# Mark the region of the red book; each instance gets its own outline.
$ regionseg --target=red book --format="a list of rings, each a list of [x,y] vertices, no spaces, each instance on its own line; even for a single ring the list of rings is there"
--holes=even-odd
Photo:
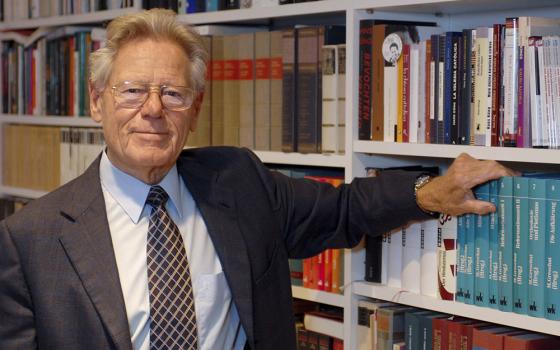
[[[431,39],[428,39],[426,44],[425,75],[426,79],[425,80],[425,84],[424,88],[425,94],[425,117],[424,115],[425,123],[425,143],[430,143],[430,134],[431,128],[430,119],[431,107],[430,102],[430,98],[431,80],[430,82],[431,66],[430,62],[431,56]]]
[[[318,254],[313,258],[316,258],[315,273],[317,277],[316,280],[317,281],[315,290],[316,289],[324,291],[325,289],[325,283],[324,285],[325,277],[325,269],[324,256],[324,252],[322,252]]]
[[[343,341],[341,339],[333,338],[333,342],[332,349],[335,350],[343,350],[344,348]]]
[[[448,337],[447,324],[448,318],[434,318],[432,321],[432,327],[433,337],[432,335],[433,343],[433,350],[448,350]]]
[[[526,334],[507,335],[504,339],[504,349],[511,350],[547,350],[560,349],[560,338],[553,336],[544,334],[536,333],[524,333]]]
[[[322,253],[323,255],[324,278],[323,279],[324,290],[328,292],[332,292],[332,277],[333,273],[332,266],[332,249],[327,249]]]
[[[461,332],[458,350],[469,350],[473,349],[473,334],[474,330],[479,329],[485,329],[494,327],[496,326],[485,322],[475,321],[476,322],[462,324],[460,331]]]

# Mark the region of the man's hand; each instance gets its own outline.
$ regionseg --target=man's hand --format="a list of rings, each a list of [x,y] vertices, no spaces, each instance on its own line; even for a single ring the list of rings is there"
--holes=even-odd
[[[460,215],[466,213],[487,214],[496,210],[495,206],[489,202],[477,200],[472,192],[472,188],[485,182],[505,176],[517,176],[521,174],[503,166],[495,161],[490,160],[480,161],[473,158],[467,154],[463,153],[456,158],[449,168],[446,174],[435,178],[417,191],[417,204],[424,210],[443,213],[451,215]]]

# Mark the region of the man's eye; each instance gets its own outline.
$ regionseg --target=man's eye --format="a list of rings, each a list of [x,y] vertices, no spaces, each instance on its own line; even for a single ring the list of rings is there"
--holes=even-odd
[[[145,92],[144,89],[138,88],[128,88],[121,92],[124,94],[141,94]]]
[[[163,94],[167,96],[172,97],[178,98],[182,97],[182,94],[178,91],[168,90],[164,90]]]

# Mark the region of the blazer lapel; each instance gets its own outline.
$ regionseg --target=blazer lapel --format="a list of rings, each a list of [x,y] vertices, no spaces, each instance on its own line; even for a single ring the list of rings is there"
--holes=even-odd
[[[66,207],[61,210],[61,215],[66,218],[66,222],[63,226],[60,241],[80,278],[87,293],[112,339],[117,349],[132,350],[131,337],[113,248],[107,218],[104,200],[99,178],[99,157],[86,172],[75,181],[71,190],[71,197],[66,203]]]
[[[236,213],[236,203],[233,191],[220,183],[220,174],[192,159],[186,159],[180,158],[177,164],[178,170],[192,195],[202,215],[219,258],[233,296],[240,318],[248,339],[252,342],[254,338],[253,323],[252,286],[251,269],[246,245],[238,225]]]

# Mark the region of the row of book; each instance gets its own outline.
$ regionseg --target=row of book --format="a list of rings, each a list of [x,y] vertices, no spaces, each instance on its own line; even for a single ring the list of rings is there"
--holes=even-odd
[[[560,249],[555,236],[560,229],[557,219],[560,215],[560,180],[549,174],[529,174],[518,177],[504,177],[478,187],[474,191],[477,198],[495,203],[497,212],[487,215],[465,215],[457,218],[457,283],[455,299],[461,302],[494,308],[501,310],[556,320],[560,320],[560,291],[558,287],[558,277],[560,273]]]
[[[269,32],[253,27],[203,26],[198,29],[204,36],[204,43],[211,57],[208,69],[207,84],[196,132],[191,135],[189,144],[193,146],[222,145],[241,146],[259,150],[311,153],[343,153],[345,129],[345,44],[345,28],[340,26],[308,27]],[[2,45],[2,112],[15,114],[82,116],[89,114],[88,73],[87,62],[91,51],[103,46],[106,34],[102,28],[66,26],[53,31],[44,28],[25,33],[1,33]]]
[[[359,350],[391,350],[396,349],[419,350],[425,349],[442,350],[460,349],[471,350],[524,350],[528,349],[539,350],[559,349],[560,345],[560,338],[557,337],[456,316],[401,305],[385,301],[372,299],[358,300],[358,310],[357,341]]]
[[[359,116],[359,139],[393,142],[456,144],[491,146],[559,148],[560,128],[560,93],[555,88],[558,84],[558,52],[560,29],[560,19],[533,17],[506,18],[506,23],[442,33],[439,28],[408,24],[383,23],[376,20],[360,21]]]
[[[27,1],[15,0],[2,0],[0,6],[1,13],[0,20],[5,21],[10,21],[26,19],[48,17],[76,14],[81,14],[105,10],[111,10],[133,6],[133,0],[47,0],[43,1],[39,0],[31,0]]]
[[[82,116],[89,115],[89,100],[88,85],[89,73],[88,64],[89,54],[103,45],[105,40],[105,30],[99,28],[66,26],[55,29],[41,28],[31,32],[9,32],[1,34],[2,44],[2,112],[16,114],[51,115]]]
[[[548,174],[527,174],[519,177],[504,177],[477,187],[474,191],[477,198],[494,203],[498,211],[485,215],[468,214],[458,217],[443,215],[438,220],[415,223],[379,237],[366,237],[366,280],[384,284],[414,293],[522,314],[555,320],[560,319],[559,311],[560,295],[558,284],[560,261],[556,235],[559,229],[557,218],[560,214],[560,180]]]
[[[104,146],[103,131],[99,128],[79,128],[9,124],[3,124],[3,185],[45,191],[50,191],[83,173],[86,169],[100,153]]]
[[[295,298],[293,301],[293,307],[294,315],[296,320],[295,327],[297,338],[297,350],[343,350],[343,340],[326,334],[332,334],[333,330],[340,329],[343,325],[343,309],[341,308],[322,304],[302,299]]]
[[[340,26],[313,26],[275,31],[260,31],[230,35],[205,35],[204,41],[211,55],[205,98],[193,145],[231,145],[263,150],[309,153],[340,153],[344,151],[345,65],[345,28]]]
[[[8,197],[6,198],[0,198],[0,220],[2,220],[20,209],[29,201],[27,199],[12,197]]]
[[[180,14],[196,13],[249,8],[268,7],[296,3],[314,1],[319,1],[317,0],[236,0],[143,0],[143,8],[147,9],[159,7],[160,8],[168,8],[173,10]]]
[[[343,294],[344,288],[344,249],[327,249],[313,257],[302,259],[290,259],[289,261],[291,280],[292,285],[328,292]],[[297,170],[291,169],[287,174],[284,169],[280,171],[291,177],[299,178],[302,177],[314,181],[328,183],[335,187],[344,183],[344,177],[336,175],[325,175],[323,170],[316,170],[311,173],[319,173],[320,175],[312,175],[308,172],[298,172]]]

